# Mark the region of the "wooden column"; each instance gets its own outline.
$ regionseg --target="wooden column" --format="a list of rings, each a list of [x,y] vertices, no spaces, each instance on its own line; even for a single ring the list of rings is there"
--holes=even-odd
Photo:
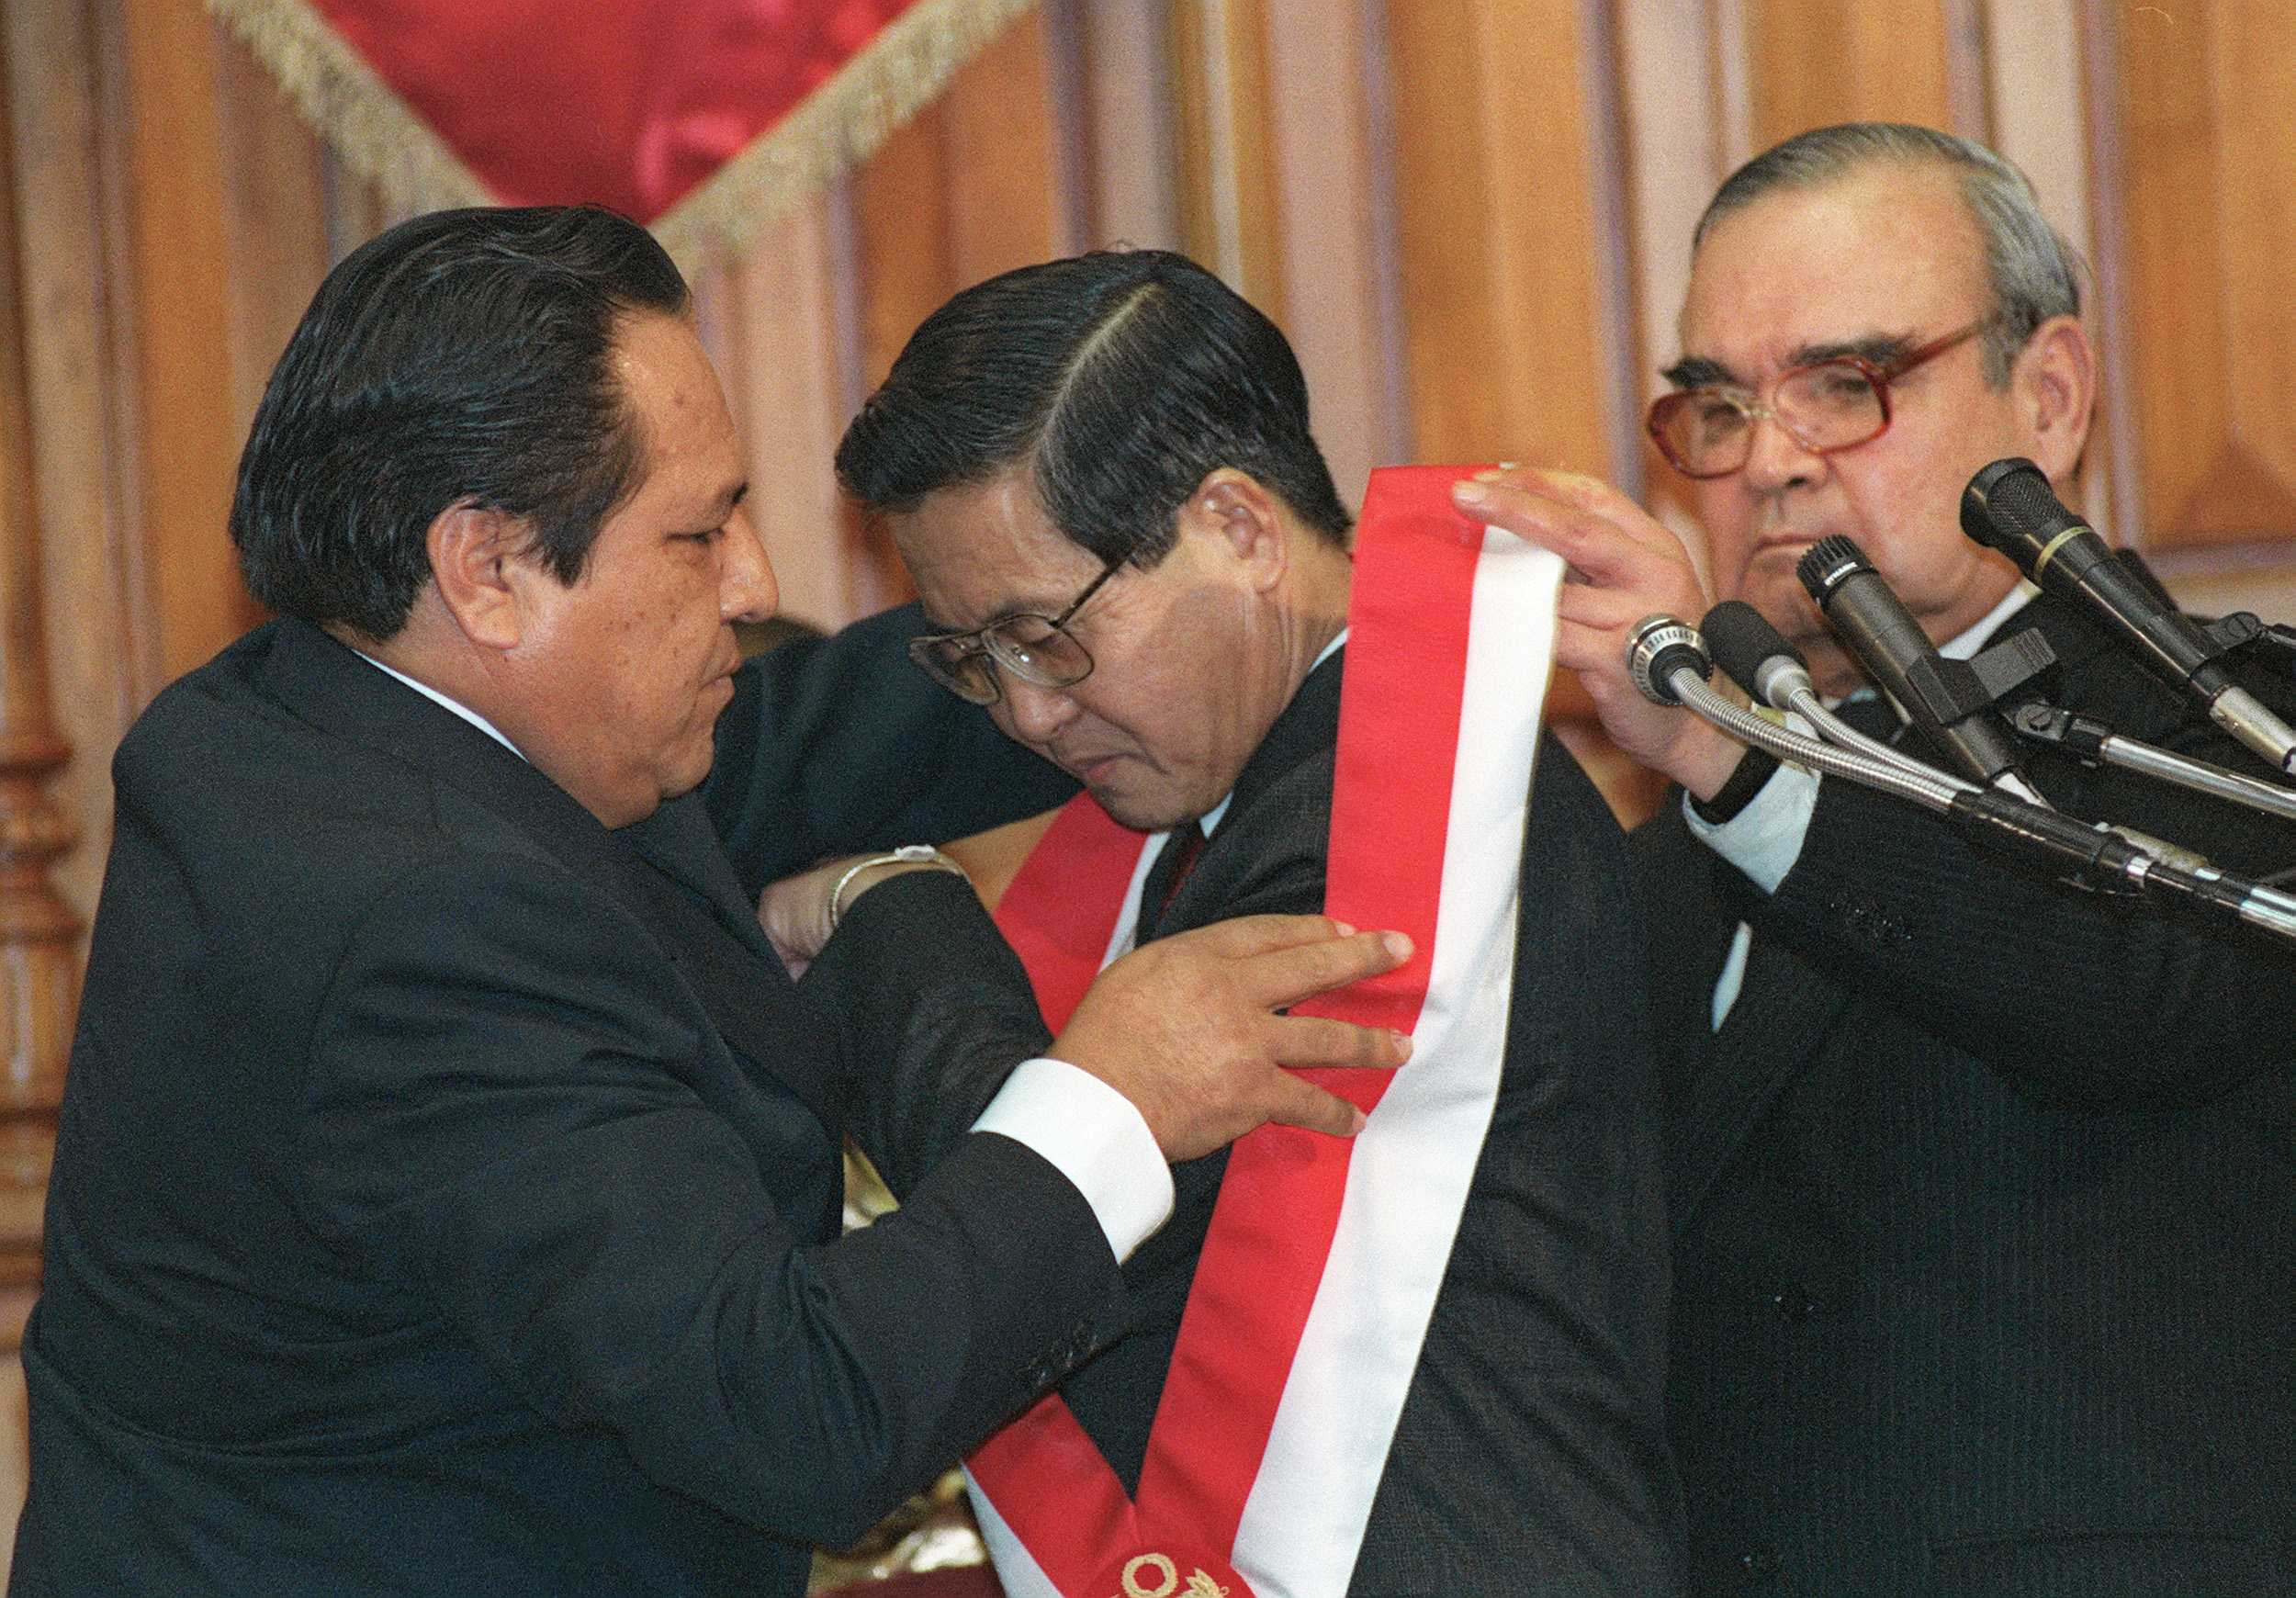
[[[76,998],[76,917],[50,882],[50,865],[74,841],[73,831],[45,786],[71,752],[55,727],[49,690],[39,579],[39,537],[32,484],[13,152],[0,153],[0,1285],[27,1286],[38,1280],[42,1204]]]
[[[23,1324],[39,1277],[43,1206],[77,995],[79,921],[50,879],[50,866],[74,840],[73,827],[48,792],[48,781],[71,753],[51,713],[40,591],[40,539],[33,482],[14,143],[0,118],[0,1508],[10,1525],[23,1497],[26,1452],[19,1361]]]

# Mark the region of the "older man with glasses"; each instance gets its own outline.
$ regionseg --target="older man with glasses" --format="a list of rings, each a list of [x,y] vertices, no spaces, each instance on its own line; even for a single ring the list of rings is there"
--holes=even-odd
[[[1632,840],[1649,910],[1668,1101],[1676,1291],[1667,1402],[1687,1500],[1692,1590],[1703,1593],[2288,1593],[2296,1562],[2296,1406],[2288,1401],[2296,1326],[2296,1105],[2288,1041],[2296,965],[2284,951],[2088,896],[1975,849],[1934,818],[1847,783],[1782,766],[1636,692],[1623,665],[1629,632],[1653,612],[1696,620],[1707,601],[1675,537],[1621,495],[1588,479],[1524,470],[1457,490],[1462,508],[1548,545],[1570,561],[1559,656],[1581,671],[1614,737],[1685,790]],[[1691,485],[1719,595],[1748,601],[1805,650],[1826,692],[1872,697],[1795,576],[1798,558],[1823,537],[1852,538],[1948,657],[2035,626],[2057,656],[2035,692],[2128,737],[2264,774],[2077,613],[2030,588],[1956,524],[1963,486],[1997,457],[2027,456],[2063,489],[2076,474],[2090,423],[2093,366],[2073,263],[2020,174],[1978,146],[1918,128],[1860,124],[1797,136],[1728,180],[1699,224],[1671,392],[1650,409],[1649,434]],[[2296,861],[2284,824],[2035,750],[2028,771],[2060,810],[2174,838],[2250,877]],[[2253,682],[2285,715],[2289,692]]]

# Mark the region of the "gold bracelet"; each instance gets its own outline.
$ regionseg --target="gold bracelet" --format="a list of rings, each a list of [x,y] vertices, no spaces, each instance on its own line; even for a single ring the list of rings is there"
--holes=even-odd
[[[841,902],[845,890],[860,872],[876,866],[900,864],[929,865],[962,877],[967,875],[961,865],[931,845],[911,844],[857,861],[840,874],[828,893],[827,914],[830,931],[834,934],[841,916]]]

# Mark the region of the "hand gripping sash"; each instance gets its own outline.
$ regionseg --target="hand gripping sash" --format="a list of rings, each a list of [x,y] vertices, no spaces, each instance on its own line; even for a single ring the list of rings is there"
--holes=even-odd
[[[1309,1076],[1367,1109],[1369,1124],[1352,1141],[1265,1125],[1233,1145],[1132,1500],[1055,1393],[977,1449],[969,1465],[984,1534],[1012,1598],[1334,1598],[1346,1588],[1495,1100],[1505,1039],[1516,927],[1516,879],[1561,567],[1549,553],[1458,515],[1447,496],[1462,467],[1402,467],[1373,473],[1356,545],[1333,799],[1326,912],[1358,927],[1406,929],[1419,951],[1405,968],[1299,1007],[1413,1033],[1414,1057],[1401,1071],[1319,1070]],[[1007,890],[996,917],[1033,974],[1055,1030],[1107,956],[1145,860],[1142,842],[1081,795],[1055,822]]]

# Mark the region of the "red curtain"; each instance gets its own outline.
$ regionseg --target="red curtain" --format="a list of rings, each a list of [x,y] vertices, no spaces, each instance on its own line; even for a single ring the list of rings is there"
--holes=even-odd
[[[870,42],[915,0],[314,0],[315,9],[501,200],[512,203],[595,201],[649,223],[775,124]]]

